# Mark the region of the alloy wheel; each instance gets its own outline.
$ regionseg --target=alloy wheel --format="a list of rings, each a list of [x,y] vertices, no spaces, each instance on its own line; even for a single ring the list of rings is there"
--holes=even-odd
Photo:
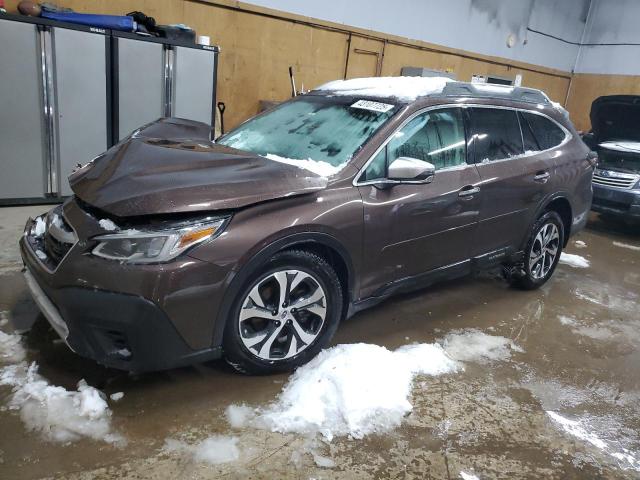
[[[549,272],[554,264],[559,248],[560,237],[558,229],[555,224],[550,222],[543,225],[536,234],[529,256],[529,270],[533,278],[537,280],[544,278]]]
[[[281,270],[268,275],[257,283],[250,291],[243,301],[239,314],[238,325],[241,339],[247,350],[262,360],[275,361],[287,359],[296,355],[311,345],[321,332],[327,313],[327,300],[325,292],[318,280],[308,273],[298,270]]]

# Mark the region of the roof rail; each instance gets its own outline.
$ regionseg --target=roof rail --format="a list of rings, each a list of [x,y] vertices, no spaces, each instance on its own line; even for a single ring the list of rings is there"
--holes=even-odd
[[[537,89],[522,87],[518,87],[490,84],[476,84],[464,82],[450,82],[445,85],[440,95],[445,96],[460,96],[501,99],[506,99],[523,102],[543,104],[551,104],[550,100],[545,93]]]

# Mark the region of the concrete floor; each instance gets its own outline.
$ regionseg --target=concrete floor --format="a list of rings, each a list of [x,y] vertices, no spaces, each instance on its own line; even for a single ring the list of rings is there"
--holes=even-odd
[[[55,339],[30,299],[21,276],[16,243],[26,216],[41,212],[44,207],[0,208],[0,309],[9,312],[17,329],[37,321],[25,336],[30,360],[38,361],[42,373],[51,383],[73,389],[80,378],[108,394],[122,390],[126,396],[112,407],[114,428],[129,440],[125,449],[86,439],[68,446],[44,442],[37,434],[27,433],[17,413],[0,408],[0,478],[363,478],[460,478],[460,472],[472,473],[479,478],[640,478],[640,463],[634,469],[610,453],[627,450],[640,460],[640,251],[614,245],[614,241],[640,248],[640,229],[609,227],[593,216],[588,229],[572,240],[568,249],[591,260],[589,269],[576,269],[560,264],[553,279],[542,290],[530,292],[515,291],[493,275],[453,282],[391,300],[342,324],[333,343],[369,342],[392,348],[411,342],[434,342],[455,329],[473,328],[514,339],[526,352],[513,354],[512,360],[485,365],[468,363],[463,373],[417,379],[413,395],[414,409],[399,428],[386,435],[373,435],[361,440],[338,438],[329,444],[319,443],[319,451],[337,464],[332,468],[318,468],[309,454],[291,462],[309,439],[257,430],[231,430],[222,413],[229,403],[265,404],[276,398],[288,376],[248,377],[234,374],[221,362],[139,376],[106,369],[74,355]],[[216,433],[237,435],[244,452],[238,462],[214,466],[199,464],[188,458],[161,451],[165,438],[186,435],[196,439]],[[610,446],[609,453],[565,431],[544,412],[551,410],[575,421]],[[0,386],[0,406],[10,390]],[[588,247],[577,250],[574,240],[584,240]],[[572,322],[560,322],[562,316],[571,317]]]

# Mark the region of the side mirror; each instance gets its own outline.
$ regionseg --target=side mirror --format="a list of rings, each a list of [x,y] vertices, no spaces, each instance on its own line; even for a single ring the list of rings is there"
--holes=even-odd
[[[388,168],[388,179],[394,181],[416,183],[432,183],[435,173],[435,166],[428,162],[413,158],[407,157],[399,157],[390,164]]]

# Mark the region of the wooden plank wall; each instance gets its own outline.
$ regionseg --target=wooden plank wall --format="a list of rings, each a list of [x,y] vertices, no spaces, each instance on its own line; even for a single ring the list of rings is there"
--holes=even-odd
[[[402,66],[423,67],[453,72],[459,80],[469,81],[472,74],[489,74],[512,78],[519,73],[523,75],[523,85],[542,89],[555,101],[565,104],[571,77],[569,73],[499,58],[486,56],[426,43],[263,8],[231,0],[61,0],[57,3],[81,12],[123,14],[136,9],[156,18],[159,23],[184,23],[196,29],[198,34],[210,36],[213,43],[220,45],[222,50],[219,63],[218,97],[227,104],[225,124],[230,128],[258,112],[260,100],[285,100],[290,94],[288,67],[294,66],[298,87],[312,88],[332,79],[382,75],[399,75]],[[585,90],[600,88],[608,82],[586,82],[577,77],[572,88],[569,109],[575,122],[583,128],[588,118]],[[14,10],[19,0],[7,0],[7,10]]]
[[[636,76],[614,75],[580,74],[575,74],[572,80],[567,107],[575,124],[577,129],[588,131],[591,127],[589,116],[591,104],[594,100],[600,96],[622,94],[640,95],[640,77]]]

